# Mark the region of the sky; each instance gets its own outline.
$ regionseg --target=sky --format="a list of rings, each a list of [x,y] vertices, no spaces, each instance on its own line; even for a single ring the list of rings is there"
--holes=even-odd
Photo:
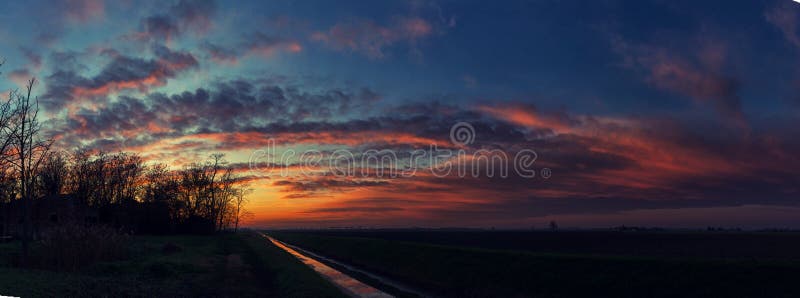
[[[800,4],[790,1],[175,1],[4,1],[0,24],[0,56],[6,60],[0,71],[0,91],[20,88],[33,76],[39,81],[34,90],[42,106],[45,132],[64,151],[80,148],[109,152],[137,152],[150,163],[166,163],[174,168],[205,161],[211,153],[221,152],[252,190],[249,196],[250,227],[455,227],[544,228],[552,219],[564,227],[656,226],[673,227],[800,227],[800,50]]]

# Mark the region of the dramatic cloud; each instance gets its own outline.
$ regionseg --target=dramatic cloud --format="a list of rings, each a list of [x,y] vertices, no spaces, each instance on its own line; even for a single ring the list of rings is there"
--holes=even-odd
[[[84,23],[103,17],[105,12],[105,7],[104,0],[69,0],[63,2],[65,15],[68,20],[73,22]]]
[[[250,183],[279,190],[279,198],[295,201],[313,200],[316,205],[309,206],[295,219],[311,222],[325,218],[322,214],[368,217],[388,213],[404,218],[435,218],[444,224],[470,217],[493,220],[499,217],[518,222],[534,217],[597,212],[624,212],[650,209],[731,207],[749,205],[796,206],[799,189],[786,186],[800,183],[794,172],[800,165],[800,160],[789,153],[800,149],[800,143],[788,141],[786,136],[743,137],[730,127],[703,130],[672,119],[645,119],[629,117],[603,117],[546,111],[524,103],[486,104],[466,107],[438,104],[407,104],[382,110],[365,110],[361,107],[377,100],[379,96],[369,89],[335,89],[309,91],[273,84],[268,79],[223,81],[207,88],[170,95],[156,93],[140,98],[125,96],[98,109],[73,113],[57,134],[59,142],[73,146],[85,145],[106,150],[133,150],[152,160],[172,160],[179,164],[187,163],[207,152],[252,152],[272,144],[287,148],[341,148],[351,150],[356,156],[368,149],[390,149],[400,159],[394,171],[409,162],[411,151],[421,149],[430,155],[429,146],[465,149],[467,154],[483,150],[499,150],[512,157],[525,148],[537,152],[535,173],[544,168],[552,170],[552,177],[523,177],[509,164],[495,168],[493,173],[508,172],[508,177],[486,176],[488,164],[478,168],[480,176],[462,175],[456,170],[444,175],[435,175],[424,165],[409,176],[389,177],[390,168],[380,168],[358,163],[353,176],[335,176],[333,169],[317,165],[309,169],[313,175],[304,174],[302,164],[275,164],[269,168],[272,172],[249,172],[244,165],[239,169]],[[450,127],[461,120],[470,123],[475,131],[475,142],[466,146],[454,146],[449,139]],[[165,60],[182,61],[180,53],[159,55]],[[481,161],[467,158],[446,161],[454,164]],[[330,161],[332,150],[320,151],[322,159]],[[289,175],[270,178],[280,172]]]
[[[702,3],[689,5],[650,1],[636,5],[648,18],[607,18],[629,15],[631,6],[589,2],[580,7],[596,12],[575,20],[568,6],[543,3],[493,7],[462,2],[435,3],[428,1],[359,3],[365,10],[353,9],[345,3],[318,3],[331,9],[307,11],[304,4],[251,2],[246,5],[207,1],[174,0],[143,5],[93,0],[50,2],[29,11],[26,5],[9,5],[8,25],[0,29],[0,52],[6,60],[0,88],[12,91],[34,76],[41,76],[36,91],[42,104],[45,137],[53,137],[59,150],[136,151],[148,162],[163,162],[175,167],[202,160],[215,151],[225,153],[239,176],[255,188],[250,201],[260,220],[286,226],[322,223],[437,226],[490,225],[517,227],[545,218],[614,217],[681,214],[681,209],[760,210],[798,209],[800,158],[797,105],[784,99],[797,96],[797,57],[800,46],[800,6],[788,1],[771,3],[737,2],[737,14],[721,13],[717,6]],[[358,161],[351,164],[355,175],[343,176],[330,166],[339,150],[348,150]],[[412,162],[419,151],[429,156],[439,150],[462,150],[465,155]],[[392,153],[397,163],[371,164],[363,159],[376,152]],[[453,142],[453,125],[470,128],[472,142]],[[514,157],[524,153],[532,168],[523,175],[514,167]],[[273,144],[276,151],[257,157],[264,167],[249,168],[255,152]],[[307,166],[298,155],[310,149],[323,162]],[[488,159],[506,154],[509,165],[488,165]],[[276,158],[289,151],[299,153],[282,161]],[[413,170],[415,174],[393,177],[388,174]],[[449,173],[435,172],[448,165],[454,166]],[[462,16],[458,27],[451,13]],[[391,59],[406,55],[420,60]]]
[[[29,48],[24,47],[20,47],[20,50],[28,61],[29,61],[30,65],[33,69],[37,69],[41,68],[43,59],[41,58],[43,57],[33,50]]]
[[[247,40],[243,45],[249,52],[259,54],[267,57],[271,56],[277,51],[298,52],[302,50],[302,48],[300,44],[294,41],[280,38],[273,38],[260,33],[255,33],[255,34],[246,39]]]
[[[145,59],[120,55],[114,55],[111,60],[96,76],[89,78],[83,76],[71,70],[59,70],[46,77],[47,90],[43,97],[48,109],[56,110],[78,99],[87,99],[106,96],[120,91],[132,89],[144,92],[150,88],[166,84],[167,79],[172,78],[186,70],[197,66],[198,62],[191,53],[173,51],[163,46],[155,46],[154,51],[155,59]]]
[[[380,208],[413,209],[416,214],[402,215],[455,220],[470,216],[480,216],[493,219],[500,217],[519,220],[532,216],[652,209],[740,206],[749,204],[795,206],[800,204],[795,198],[800,189],[782,187],[800,182],[792,173],[800,164],[800,160],[785,153],[800,147],[798,143],[775,143],[768,138],[748,139],[720,139],[711,143],[709,136],[694,129],[669,120],[607,119],[575,115],[552,116],[540,111],[534,113],[546,118],[566,117],[570,121],[557,123],[559,134],[542,135],[526,127],[529,121],[516,121],[524,127],[505,127],[490,120],[476,118],[470,121],[476,128],[478,139],[485,137],[484,141],[475,143],[474,148],[502,148],[513,157],[515,151],[524,148],[535,149],[538,154],[537,168],[547,167],[553,170],[553,177],[548,180],[524,178],[509,170],[509,177],[461,176],[455,171],[445,176],[433,176],[424,169],[410,177],[389,179],[377,177],[365,188],[363,177],[358,175],[352,178],[308,177],[272,183],[290,193],[285,199],[332,197],[324,209],[337,210],[351,206],[355,209],[372,206],[367,200],[379,196],[386,198]],[[495,112],[512,110],[498,105],[492,110],[482,108],[502,121],[505,114]],[[498,139],[495,134],[510,129],[523,133]],[[453,118],[427,121],[426,126],[444,125]],[[384,119],[384,123],[399,122],[392,130],[402,130],[399,119]],[[408,202],[409,193],[424,202]],[[549,127],[539,122],[533,122],[534,127]]]
[[[187,32],[191,32],[197,34],[205,33],[213,27],[213,17],[215,16],[217,8],[213,0],[204,0],[196,1],[182,0],[169,8],[166,13],[152,15],[141,20],[141,31],[133,33],[130,37],[139,40],[144,40],[169,41],[182,35]]]
[[[530,105],[518,105],[514,106],[482,106],[478,107],[478,111],[489,115],[499,119],[506,120],[514,124],[524,127],[545,129],[549,129],[556,133],[561,132],[568,132],[569,128],[568,119],[563,119],[563,115],[542,115],[536,111],[534,107]]]
[[[28,81],[32,78],[32,74],[26,69],[17,69],[8,73],[8,78],[13,82],[19,87],[21,87],[25,86]]]
[[[170,8],[169,14],[175,18],[180,26],[182,26],[187,29],[191,28],[192,30],[205,31],[211,28],[212,24],[211,18],[215,15],[217,8],[213,0],[180,0],[177,4]]]
[[[282,187],[283,191],[292,194],[302,193],[306,195],[313,195],[307,193],[312,193],[318,196],[323,196],[328,192],[339,192],[348,189],[371,187],[388,185],[390,182],[371,179],[355,179],[351,177],[347,178],[332,178],[324,177],[302,177],[301,180],[281,180],[273,182],[272,185]],[[288,197],[292,199],[297,197]]]
[[[256,33],[243,37],[241,42],[236,46],[229,48],[208,42],[203,43],[201,47],[209,56],[212,60],[218,63],[237,64],[239,60],[245,56],[257,56],[265,58],[270,58],[281,52],[292,53],[296,53],[302,51],[302,47],[298,42],[291,39],[276,37],[271,37],[257,31]]]
[[[367,111],[370,105],[381,97],[369,89],[347,90],[337,89],[315,92],[302,91],[292,87],[284,87],[267,83],[236,80],[216,84],[209,90],[203,89],[171,95],[153,93],[141,99],[125,96],[104,106],[91,108],[81,108],[70,114],[61,133],[63,141],[75,144],[78,140],[105,139],[109,138],[126,139],[128,144],[136,144],[135,137],[148,130],[150,136],[180,136],[184,134],[207,133],[232,133],[240,131],[259,132],[258,136],[265,140],[264,133],[289,133],[298,131],[290,126],[295,125],[311,130],[316,127],[314,123],[300,124],[309,121],[318,121]],[[106,77],[120,78],[121,76],[99,76],[93,79],[70,78],[69,82],[82,82],[83,90],[94,90],[98,95],[113,89],[118,90],[122,82],[138,82],[131,86],[147,88],[151,85],[142,85],[150,75],[131,75],[139,73],[123,68],[122,74],[139,79],[111,80]],[[161,59],[170,63],[151,61],[142,65],[156,69],[173,69],[193,61],[191,56],[176,52],[165,52],[160,55]],[[77,94],[89,95],[88,91],[75,92],[73,88],[67,90],[71,96]],[[232,139],[225,143],[233,147]],[[107,86],[102,88],[89,86]]]
[[[201,46],[201,49],[207,53],[211,59],[213,61],[217,63],[233,64],[237,64],[240,54],[237,48],[228,48],[208,42],[204,42]]]
[[[800,23],[798,23],[798,15],[800,12],[797,3],[792,3],[789,1],[780,1],[779,4],[774,6],[765,12],[765,16],[766,20],[778,28],[786,39],[788,41],[796,47],[800,48],[800,35],[798,31]]]
[[[736,78],[725,74],[724,65],[726,52],[723,44],[707,42],[701,45],[699,50],[695,49],[690,52],[694,55],[680,55],[677,50],[645,45],[635,45],[616,37],[613,42],[614,50],[623,55],[626,66],[642,69],[647,73],[646,79],[651,84],[660,89],[686,96],[701,102],[709,102],[725,117],[742,126],[746,126],[746,120],[741,105],[741,99],[739,93],[739,82]]]

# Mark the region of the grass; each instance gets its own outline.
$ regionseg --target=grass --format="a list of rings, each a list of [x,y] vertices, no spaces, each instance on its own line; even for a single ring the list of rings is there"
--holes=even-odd
[[[687,259],[643,256],[636,254],[632,256],[614,256],[544,253],[449,246],[371,238],[331,236],[311,233],[273,232],[272,235],[281,240],[364,269],[393,278],[404,283],[442,296],[461,297],[528,297],[725,297],[799,297],[800,291],[795,285],[794,273],[800,271],[800,264],[795,260],[778,261],[774,260]]]
[[[97,263],[73,272],[57,272],[15,268],[0,262],[0,294],[30,297],[76,296],[89,297],[249,297],[279,296],[286,297],[342,297],[341,293],[332,285],[290,255],[250,233],[209,236],[138,236],[132,238],[131,256],[128,260]],[[0,256],[13,255],[18,249],[18,243],[0,244]],[[177,252],[166,254],[161,251],[168,242],[181,248]]]
[[[258,265],[255,270],[264,276],[268,277],[272,291],[266,296],[283,297],[346,297],[341,291],[311,269],[284,251],[271,244],[267,244],[265,238],[250,232],[240,239],[245,242],[250,249],[246,257],[251,262]]]
[[[673,258],[720,259],[755,259],[764,260],[771,259],[782,260],[791,259],[800,260],[800,233],[794,232],[773,233],[769,232],[666,231],[641,232],[599,231],[536,231],[426,230],[314,230],[313,234],[333,236],[372,238],[453,246],[549,253],[584,255],[610,255]]]

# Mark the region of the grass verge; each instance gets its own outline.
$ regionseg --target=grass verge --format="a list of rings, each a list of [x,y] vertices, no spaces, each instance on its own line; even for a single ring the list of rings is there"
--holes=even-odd
[[[292,297],[342,297],[341,292],[293,257],[252,234],[243,233],[208,236],[142,236],[132,237],[129,258],[122,261],[100,262],[73,272],[59,272],[17,268],[11,267],[9,262],[0,261],[0,294],[28,297],[267,297],[271,296]],[[18,243],[7,243],[0,246],[0,256],[17,254]],[[166,252],[165,247],[173,248]]]
[[[389,277],[438,295],[454,297],[515,297],[524,296],[547,297],[792,297],[800,296],[800,289],[794,286],[793,272],[797,272],[800,267],[797,262],[764,262],[749,260],[728,261],[712,260],[684,260],[638,257],[614,257],[544,254],[444,246],[367,238],[322,236],[308,233],[272,232],[273,236],[283,241],[366,270]]]

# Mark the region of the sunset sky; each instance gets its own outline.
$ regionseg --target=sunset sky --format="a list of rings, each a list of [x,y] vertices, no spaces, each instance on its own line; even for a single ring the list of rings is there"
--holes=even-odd
[[[5,1],[0,19],[0,57],[4,58],[0,90],[19,88],[32,76],[40,80],[35,90],[43,107],[46,130],[61,150],[88,148],[110,152],[137,152],[150,162],[166,162],[176,169],[190,162],[203,162],[213,152],[225,152],[231,166],[251,185],[249,225],[261,227],[467,227],[542,228],[552,219],[564,227],[655,226],[800,227],[800,4],[789,1],[413,1],[127,1],[78,0],[72,1]],[[357,175],[340,176],[324,165],[304,165],[300,154],[314,149],[324,164],[339,149],[358,155],[368,150],[388,150],[399,156],[398,169],[408,164],[412,150],[430,151],[431,145],[450,150],[499,150],[512,156],[526,149],[536,152],[535,177],[524,177],[512,170],[507,177],[435,175],[427,165],[418,165],[415,174],[391,178],[369,165],[357,164]],[[450,131],[459,122],[474,128],[473,143],[452,143]],[[299,152],[293,158],[279,159],[287,150]],[[272,144],[275,150],[264,156],[262,150]]]

